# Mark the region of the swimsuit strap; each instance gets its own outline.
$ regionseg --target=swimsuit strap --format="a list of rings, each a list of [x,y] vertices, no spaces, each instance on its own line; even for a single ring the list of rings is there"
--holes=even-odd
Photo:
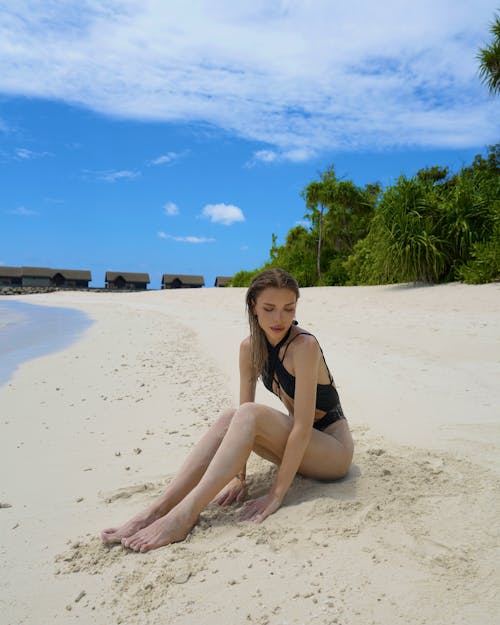
[[[313,336],[318,344],[328,373],[331,384],[334,384],[333,376],[332,376],[325,359],[323,351],[320,344],[315,336],[308,332],[299,332],[292,338],[286,346],[281,360],[281,364],[283,364],[284,359],[289,346],[298,336],[302,335],[306,335]],[[280,348],[283,342],[287,339],[290,332],[290,330],[280,344]]]
[[[290,335],[291,331],[291,326],[285,336],[273,347],[266,337],[266,341],[269,355],[267,369],[270,376],[271,380],[274,379],[275,370],[279,355],[279,351],[283,345],[288,339]]]
[[[283,361],[286,355],[286,353],[290,344],[299,336],[302,335],[309,335],[313,336],[310,333],[306,332],[299,332],[289,341],[285,348],[285,350],[281,359],[281,363],[283,363]]]

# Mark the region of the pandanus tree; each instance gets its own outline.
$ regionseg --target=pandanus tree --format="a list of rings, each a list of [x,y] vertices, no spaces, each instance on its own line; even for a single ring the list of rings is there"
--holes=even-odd
[[[479,74],[481,79],[486,85],[491,93],[496,94],[500,94],[500,14],[496,14],[490,29],[492,36],[492,41],[486,46],[480,49],[477,56],[480,64],[479,69]]]
[[[439,219],[439,210],[427,184],[401,176],[395,185],[386,190],[379,207],[379,213],[386,243],[386,255],[387,273],[394,275],[397,281],[415,281],[435,282],[442,276],[447,264],[446,243],[440,236]]]

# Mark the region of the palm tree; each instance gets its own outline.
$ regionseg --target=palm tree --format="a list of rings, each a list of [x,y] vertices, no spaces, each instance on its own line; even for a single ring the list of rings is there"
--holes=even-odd
[[[495,15],[494,21],[489,30],[493,36],[492,42],[487,46],[480,49],[477,55],[480,64],[479,73],[481,80],[485,83],[492,94],[496,94],[500,93],[500,15]]]
[[[317,267],[318,283],[321,284],[321,257],[323,233],[323,221],[325,209],[329,208],[331,204],[333,189],[337,182],[335,172],[333,166],[322,173],[320,182],[315,181],[310,183],[303,191],[302,194],[306,202],[306,206],[310,213],[305,216],[310,218],[314,228],[317,227],[318,231],[317,262]]]

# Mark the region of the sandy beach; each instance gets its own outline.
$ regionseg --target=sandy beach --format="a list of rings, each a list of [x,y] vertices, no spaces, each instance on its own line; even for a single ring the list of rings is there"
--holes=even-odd
[[[435,286],[327,287],[302,289],[297,315],[301,325],[317,335],[333,374],[357,445],[349,476],[330,484],[297,477],[281,509],[259,526],[238,521],[238,507],[209,506],[186,541],[141,555],[100,543],[99,530],[125,521],[160,493],[191,447],[223,408],[236,404],[238,393],[238,345],[247,332],[243,289],[204,289],[134,293],[61,292],[12,298],[17,301],[83,310],[95,323],[67,348],[22,364],[0,389],[0,614],[5,625],[84,624],[171,625],[238,623],[268,625],[498,625],[500,608],[500,286],[451,284]],[[249,463],[250,494],[261,495],[270,486],[275,468],[253,455]],[[259,386],[256,399],[278,407],[279,401]]]

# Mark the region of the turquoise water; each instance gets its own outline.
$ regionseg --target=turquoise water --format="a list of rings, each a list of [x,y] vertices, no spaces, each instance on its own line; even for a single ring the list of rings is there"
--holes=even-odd
[[[83,332],[92,324],[92,320],[79,310],[34,305],[21,302],[0,300],[0,385],[5,384],[19,365],[24,362],[49,353],[63,349],[80,337]]]

